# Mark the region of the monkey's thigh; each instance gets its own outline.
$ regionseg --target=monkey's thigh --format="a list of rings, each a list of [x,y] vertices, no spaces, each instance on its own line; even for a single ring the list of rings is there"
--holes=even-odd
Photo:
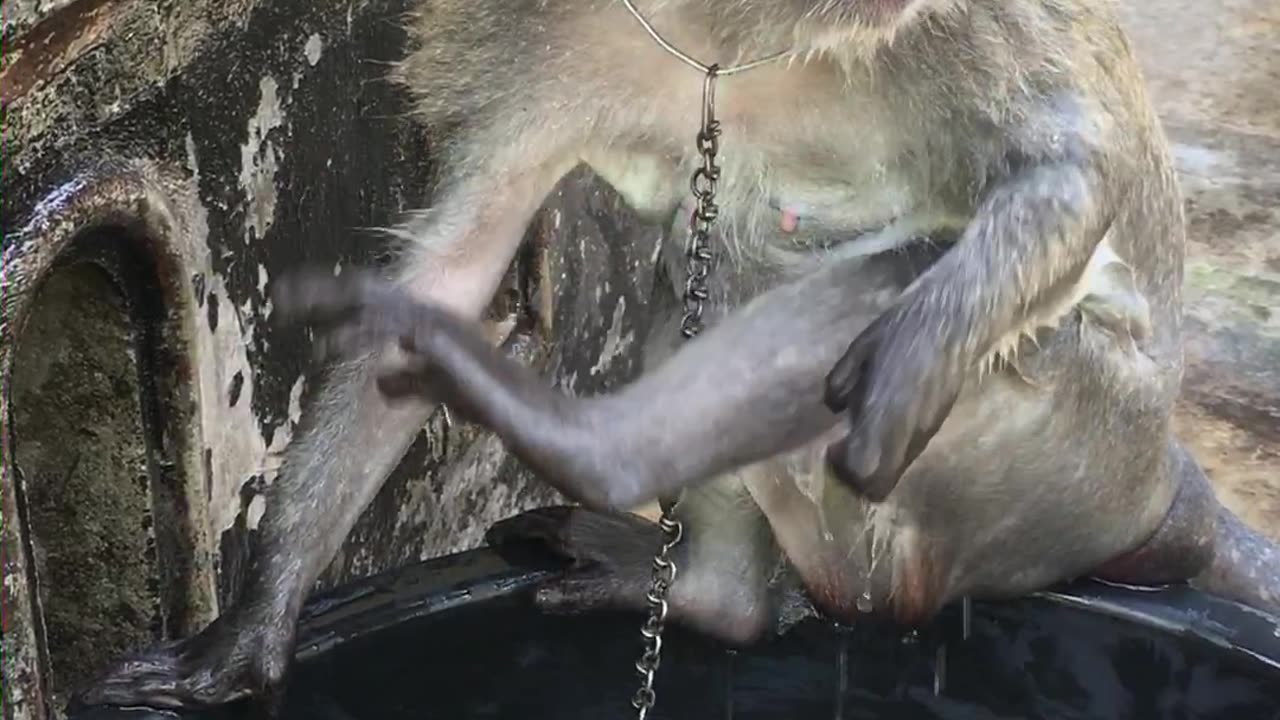
[[[942,603],[962,594],[993,596],[1026,593],[1085,573],[1144,542],[1159,526],[1173,502],[1178,482],[1170,475],[1172,447],[1168,423],[1177,380],[1174,362],[1158,363],[1125,338],[1117,337],[1074,311],[1039,348],[1021,354],[1011,367],[972,381],[941,429],[906,475],[891,499],[899,514],[898,525],[912,529],[911,565],[897,570],[921,575],[913,583],[930,589]]]
[[[1168,475],[1170,374],[1108,333],[1074,318],[1032,354],[1021,357],[1021,374],[1008,369],[973,380],[934,439],[883,503],[870,503],[826,471],[822,450],[845,431],[839,426],[806,447],[747,470],[747,486],[769,520],[777,540],[817,606],[832,617],[855,619],[859,603],[909,623],[926,621],[941,606],[964,595],[999,597],[1026,593],[1086,573],[1140,544],[1157,529],[1172,504],[1177,482]]]

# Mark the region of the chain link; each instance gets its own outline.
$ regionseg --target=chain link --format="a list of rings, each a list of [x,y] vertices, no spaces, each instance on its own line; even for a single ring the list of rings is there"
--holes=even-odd
[[[720,212],[715,200],[720,171],[716,157],[719,149],[720,125],[715,117],[714,88],[719,69],[714,65],[708,68],[704,82],[702,124],[696,139],[702,162],[690,178],[690,188],[698,203],[690,224],[691,236],[687,251],[687,272],[681,333],[684,338],[691,339],[702,331],[704,305],[709,297],[708,283],[713,257],[709,233]],[[653,560],[650,589],[646,597],[650,612],[641,629],[645,649],[635,665],[642,682],[631,700],[640,720],[646,720],[656,701],[654,678],[660,664],[663,634],[669,609],[667,596],[677,577],[678,568],[670,553],[681,540],[683,528],[675,513],[679,498],[663,503],[659,524],[663,537],[663,544]]]
[[[691,237],[687,254],[687,274],[684,301],[684,314],[681,325],[681,333],[687,339],[691,339],[701,331],[704,305],[709,296],[708,283],[713,257],[710,242],[710,231],[719,214],[716,195],[720,178],[720,168],[717,161],[721,131],[719,122],[715,116],[714,90],[718,69],[713,65],[708,70],[704,84],[701,128],[696,137],[698,150],[702,159],[702,165],[695,169],[690,180],[690,188],[697,204],[691,223]]]
[[[671,45],[644,17],[631,0],[621,0],[628,11],[661,47],[683,62],[704,74],[702,121],[696,145],[703,163],[692,175],[690,183],[697,205],[690,227],[691,236],[687,253],[688,265],[681,332],[684,339],[691,339],[701,331],[704,306],[709,296],[707,282],[711,271],[713,256],[710,243],[710,231],[720,212],[715,200],[720,173],[716,160],[719,148],[720,126],[715,117],[715,83],[718,76],[740,73],[775,61],[789,55],[789,51],[780,51],[768,56],[722,69],[717,65],[705,65]],[[671,550],[682,538],[682,525],[675,515],[678,496],[673,502],[663,503],[659,525],[664,538],[662,547],[654,558],[650,590],[647,596],[649,615],[642,628],[645,649],[635,666],[643,682],[632,699],[640,720],[645,720],[655,704],[654,677],[660,663],[663,630],[668,611],[667,595],[676,578],[677,566],[670,556]]]

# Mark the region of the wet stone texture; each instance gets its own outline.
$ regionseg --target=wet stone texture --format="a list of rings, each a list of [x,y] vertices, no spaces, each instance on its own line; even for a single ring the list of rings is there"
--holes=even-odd
[[[6,390],[4,413],[18,459],[29,458],[24,496],[7,465],[3,484],[6,719],[45,717],[42,697],[69,684],[125,644],[135,646],[196,628],[237,595],[269,486],[315,383],[307,336],[272,323],[268,284],[279,272],[306,262],[339,269],[384,260],[391,244],[375,229],[393,226],[405,213],[428,206],[433,136],[408,115],[406,98],[384,79],[388,62],[404,55],[405,37],[397,22],[409,0],[178,2],[81,0],[67,4],[4,2],[6,52],[0,67],[6,137],[3,201],[5,310],[0,355]],[[594,393],[635,373],[653,280],[650,259],[662,233],[634,221],[612,192],[583,170],[564,180],[530,228],[528,249],[516,260],[489,317],[510,334],[509,349],[573,393]],[[173,466],[141,468],[122,452],[142,445],[147,423],[95,414],[100,398],[87,389],[62,404],[32,380],[25,359],[71,341],[79,325],[40,326],[42,303],[61,287],[50,279],[56,222],[96,202],[111,206],[110,221],[141,226],[133,250],[146,253],[168,243],[155,278],[134,279],[157,287],[163,301],[155,314],[169,344],[189,354],[155,372],[174,387],[183,423],[158,429]],[[479,545],[491,521],[556,499],[488,437],[437,412],[321,579],[325,586],[412,560]],[[68,476],[60,455],[38,462],[51,443],[83,428],[112,437],[112,445],[93,445],[93,463]],[[156,517],[185,530],[190,556],[150,553],[143,515],[149,501]],[[53,631],[57,623],[80,630],[117,622],[119,635],[88,654]],[[119,597],[80,602],[95,565],[109,559],[121,579]],[[185,587],[180,622],[157,623],[155,605],[174,586]],[[84,528],[102,527],[113,553],[85,559]],[[60,484],[37,514],[33,486],[51,472]],[[43,571],[51,556],[89,573],[77,581]],[[88,298],[70,294],[59,306],[94,318]],[[126,486],[117,481],[134,473],[171,492],[147,499],[145,479]],[[77,527],[53,525],[47,518],[77,517]],[[99,333],[127,333],[129,328],[102,322]],[[92,480],[92,491],[68,492],[73,483]],[[111,487],[120,493],[108,501],[97,496]],[[142,187],[125,201],[120,187]]]
[[[12,461],[21,471],[26,493],[27,517],[51,666],[55,669],[49,686],[56,700],[63,700],[67,685],[103,661],[149,640],[161,621],[146,451],[143,443],[141,407],[131,328],[120,296],[102,272],[90,266],[80,266],[56,273],[40,292],[38,308],[25,329],[23,348],[15,363],[12,403],[16,452]]]

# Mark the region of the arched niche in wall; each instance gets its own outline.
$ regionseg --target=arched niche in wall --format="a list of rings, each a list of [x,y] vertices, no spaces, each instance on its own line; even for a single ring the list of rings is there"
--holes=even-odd
[[[9,702],[26,706],[27,717],[52,716],[65,702],[69,691],[123,651],[191,633],[213,614],[214,581],[201,468],[197,382],[198,348],[193,341],[192,200],[184,179],[141,162],[109,161],[53,188],[17,231],[7,235],[4,249],[2,372],[4,437],[3,522],[6,621],[4,678]]]

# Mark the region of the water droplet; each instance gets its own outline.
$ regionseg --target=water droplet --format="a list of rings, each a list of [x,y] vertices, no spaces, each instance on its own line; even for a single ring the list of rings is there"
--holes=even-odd
[[[849,629],[841,624],[837,629],[839,640],[839,650],[837,660],[837,686],[836,691],[834,720],[843,720],[845,697],[848,691],[848,678],[849,672],[848,665]]]
[[[934,667],[934,695],[939,696],[945,687],[946,677],[946,644],[937,646]]]
[[[872,612],[874,606],[869,591],[864,593],[856,600],[856,606],[859,612],[866,614]]]
[[[725,720],[733,720],[734,712],[734,661],[738,652],[731,649],[727,651],[726,666],[725,691]]]

